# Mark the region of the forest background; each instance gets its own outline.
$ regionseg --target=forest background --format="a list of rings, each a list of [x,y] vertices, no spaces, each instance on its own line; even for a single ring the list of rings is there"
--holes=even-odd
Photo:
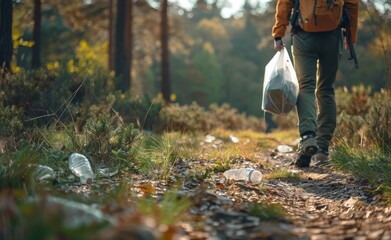
[[[309,177],[303,177],[286,170],[282,162],[290,163],[293,153],[281,158],[276,151],[277,145],[287,144],[297,151],[298,134],[296,113],[292,111],[288,116],[274,118],[279,129],[264,135],[265,127],[261,105],[263,78],[265,66],[275,53],[271,31],[274,19],[276,1],[244,1],[240,9],[231,15],[227,14],[228,5],[234,1],[218,0],[202,0],[176,1],[160,0],[0,0],[0,207],[0,214],[5,223],[3,235],[13,239],[42,239],[46,236],[67,236],[71,239],[82,231],[87,237],[98,230],[95,225],[78,227],[74,232],[68,231],[56,208],[44,208],[40,205],[31,203],[31,196],[55,194],[65,199],[71,199],[89,204],[98,203],[106,214],[129,213],[118,209],[135,209],[156,215],[156,229],[170,235],[173,228],[159,228],[160,224],[174,226],[181,215],[193,204],[201,209],[209,203],[209,194],[202,189],[208,186],[217,191],[223,189],[219,179],[226,170],[249,164],[263,171],[266,184],[276,178],[308,181]],[[371,194],[380,194],[387,202],[391,202],[391,79],[390,70],[391,0],[360,0],[358,41],[355,47],[360,69],[355,69],[353,61],[349,61],[349,51],[343,51],[336,82],[337,122],[330,157],[332,168],[350,173],[360,180],[359,185],[369,184]],[[280,197],[275,191],[265,194],[272,188],[257,186],[255,209],[245,204],[238,211],[268,212],[280,219],[282,204],[266,205],[260,197]],[[69,157],[74,151],[86,156],[95,175],[87,184],[81,184],[69,165]],[[208,232],[204,218],[199,218],[198,211],[191,221],[201,225],[201,232]],[[189,200],[177,196],[176,190],[198,196]],[[135,223],[131,219],[123,229],[133,229]],[[284,42],[290,48],[290,37],[288,31]],[[70,213],[72,219],[79,219],[77,214]],[[275,167],[269,159],[277,159]],[[243,200],[248,201],[248,195],[244,195]],[[110,239],[105,234],[101,239]]]
[[[194,4],[192,8],[182,8],[179,0],[169,2],[168,20],[169,46],[169,85],[171,99],[181,104],[189,104],[195,101],[201,106],[206,107],[213,103],[227,103],[241,112],[259,117],[264,115],[260,108],[264,67],[274,54],[271,32],[274,19],[276,1],[245,1],[240,10],[229,17],[222,18],[221,12],[228,5],[229,1],[211,1],[199,0],[190,2]],[[116,4],[112,1],[100,1],[96,0],[84,1],[43,1],[41,12],[40,66],[49,70],[62,69],[70,73],[79,72],[80,76],[94,78],[103,87],[109,87],[115,70],[113,57],[115,49],[115,21],[124,21],[122,25],[131,29],[127,39],[132,42],[131,53],[131,76],[124,88],[130,88],[131,97],[155,97],[162,93],[161,42],[161,19],[160,2],[154,1],[136,0],[131,8],[132,21],[117,18]],[[337,77],[336,86],[349,89],[357,85],[364,85],[372,93],[386,87],[389,76],[389,68],[390,24],[389,1],[366,1],[360,3],[359,32],[356,51],[360,66],[358,70],[354,69],[352,61],[348,61],[348,52],[344,51]],[[13,18],[13,36],[14,46],[13,71],[28,70],[34,66],[32,59],[34,42],[34,5],[38,1],[14,1]],[[290,47],[290,38],[287,32],[286,43]],[[74,82],[76,89],[82,80]]]

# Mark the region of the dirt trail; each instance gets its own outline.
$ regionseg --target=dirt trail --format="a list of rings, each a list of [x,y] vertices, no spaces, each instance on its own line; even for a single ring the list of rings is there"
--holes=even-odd
[[[371,197],[368,193],[367,188],[350,176],[337,172],[328,167],[323,168],[313,167],[306,169],[298,169],[291,164],[294,156],[289,154],[273,156],[264,152],[259,158],[266,159],[274,167],[285,169],[300,176],[300,180],[286,182],[279,180],[264,180],[265,189],[259,190],[259,187],[247,185],[243,183],[236,183],[225,189],[213,192],[220,196],[228,197],[240,203],[262,199],[274,203],[280,203],[286,211],[287,217],[286,221],[271,222],[263,221],[258,222],[247,216],[233,213],[219,213],[221,217],[212,217],[209,239],[382,239],[387,240],[391,239],[391,207],[387,205],[377,197]],[[243,161],[240,166],[252,164]]]
[[[177,222],[176,239],[214,239],[218,240],[233,239],[362,239],[391,239],[391,206],[387,206],[379,196],[371,196],[365,183],[359,182],[351,176],[336,171],[328,167],[312,167],[305,169],[298,169],[292,165],[295,153],[279,154],[268,152],[258,152],[255,159],[237,159],[232,167],[253,167],[261,170],[266,176],[276,169],[287,170],[298,177],[286,180],[265,177],[261,186],[244,182],[228,181],[214,171],[207,178],[200,180],[188,179],[189,173],[200,168],[205,169],[213,163],[200,159],[177,161],[173,175],[182,176],[184,180],[179,181],[174,178],[173,182],[161,181],[151,181],[140,176],[134,176],[130,181],[132,185],[131,191],[142,197],[142,192],[153,191],[153,195],[160,196],[169,189],[174,189],[179,192],[181,196],[189,196],[193,204],[184,220]],[[263,220],[258,216],[251,215],[249,210],[254,203],[262,202],[277,203],[284,208],[285,217],[274,220]],[[120,210],[106,212],[116,218],[131,218],[132,213]],[[148,231],[160,234],[158,228],[153,228]],[[71,191],[82,190],[79,186]],[[145,240],[154,238],[136,238]],[[259,214],[263,214],[261,209]],[[138,223],[143,225],[142,221]]]
[[[294,232],[301,236],[306,236],[311,239],[391,239],[391,208],[380,201],[379,197],[371,197],[368,193],[367,188],[353,178],[345,174],[339,173],[329,168],[323,168],[312,167],[302,170],[297,170],[302,174],[302,180],[296,183],[284,183],[280,182],[274,183],[276,191],[280,191],[281,195],[276,195],[275,200],[281,202],[286,210],[294,227]],[[273,159],[270,161],[279,161],[282,167],[289,169],[297,172],[296,168],[290,165],[293,160],[288,157],[284,156],[278,160]]]

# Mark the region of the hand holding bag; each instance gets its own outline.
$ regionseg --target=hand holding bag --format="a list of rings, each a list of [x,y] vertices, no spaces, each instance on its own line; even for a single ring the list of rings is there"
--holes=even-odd
[[[297,99],[298,97],[299,87],[296,74],[286,48],[276,53],[274,56],[266,66],[264,78],[263,89],[262,110],[275,114],[280,115],[287,115],[296,105]]]

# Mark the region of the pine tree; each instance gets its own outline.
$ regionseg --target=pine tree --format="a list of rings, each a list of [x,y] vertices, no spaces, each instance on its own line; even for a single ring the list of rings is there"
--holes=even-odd
[[[11,61],[13,53],[12,30],[12,0],[1,0],[0,3],[0,47],[1,45],[0,54],[0,69],[2,69],[6,72],[11,72]]]
[[[171,89],[170,77],[169,56],[169,37],[168,33],[169,29],[168,20],[168,0],[162,0],[161,11],[161,64],[161,91],[163,95],[164,100],[168,102],[170,101]]]
[[[33,38],[34,44],[32,48],[32,54],[31,65],[33,69],[37,69],[37,68],[41,67],[41,58],[40,54],[41,54],[40,50],[41,46],[41,20],[42,16],[41,9],[41,0],[34,0],[34,19]]]

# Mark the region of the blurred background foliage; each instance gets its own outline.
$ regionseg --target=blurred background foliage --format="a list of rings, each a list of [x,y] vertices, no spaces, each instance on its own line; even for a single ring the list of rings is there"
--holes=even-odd
[[[272,48],[271,28],[274,22],[275,1],[245,1],[243,7],[231,17],[223,18],[220,13],[228,1],[209,1],[193,0],[194,8],[184,9],[175,1],[170,2],[169,18],[170,32],[170,69],[172,86],[172,93],[176,95],[176,101],[181,104],[189,104],[194,101],[205,108],[212,103],[226,103],[249,115],[262,116],[260,108],[261,90],[265,65],[275,52]],[[109,12],[110,1],[100,0],[83,1],[79,0],[63,1],[50,1],[42,0],[42,38],[41,47],[42,66],[50,71],[61,67],[69,73],[77,73],[81,76],[96,75],[98,70],[110,77],[108,64]],[[337,87],[345,86],[349,89],[360,84],[371,88],[372,93],[386,87],[389,73],[389,37],[390,31],[388,1],[362,1],[360,9],[359,36],[356,49],[361,69],[355,70],[351,61],[347,61],[348,53],[344,51],[336,83]],[[134,0],[133,40],[132,83],[131,96],[140,97],[147,95],[153,98],[159,94],[160,70],[158,66],[160,62],[159,21],[159,1],[154,1]],[[32,0],[20,0],[14,2],[14,10],[13,29],[15,54],[13,64],[19,69],[30,70],[31,55],[33,18],[32,12],[34,5]],[[290,37],[287,33],[286,44],[290,46]],[[105,76],[100,81],[110,82]]]
[[[169,175],[175,152],[170,141],[158,137],[152,147],[143,146],[155,132],[175,131],[193,136],[197,133],[206,134],[223,129],[236,131],[241,130],[266,131],[261,105],[264,68],[275,53],[271,31],[274,20],[276,0],[243,1],[241,9],[229,16],[222,14],[231,1],[225,0],[188,0],[192,7],[184,8],[180,0],[169,1],[168,21],[169,57],[170,96],[168,102],[161,88],[163,76],[162,63],[161,17],[162,13],[160,3],[168,0],[1,0],[12,4],[12,40],[13,46],[12,71],[8,72],[0,69],[0,180],[0,189],[7,187],[21,187],[31,162],[40,161],[57,169],[65,168],[63,160],[73,151],[85,153],[92,161],[93,166],[124,166],[140,171],[155,168],[164,170],[161,176],[165,178]],[[360,69],[355,69],[352,61],[348,61],[348,51],[343,51],[336,83],[338,122],[334,140],[338,160],[344,169],[347,163],[356,171],[356,163],[373,156],[374,162],[388,171],[385,187],[391,189],[389,174],[391,147],[391,76],[390,69],[391,0],[361,0],[359,22],[359,33],[356,48]],[[132,24],[124,17],[122,23],[131,29],[131,35],[123,41],[132,41],[129,74],[130,89],[122,89],[113,56],[119,26],[116,25],[117,3],[132,3]],[[33,67],[33,50],[37,43],[34,39],[34,7],[41,2],[40,67]],[[287,116],[274,116],[277,127],[283,130],[297,128],[297,117],[294,111]],[[15,166],[16,171],[7,171],[10,159],[17,159]],[[291,131],[283,131],[290,136],[282,141],[289,141],[296,137]],[[285,40],[288,50],[291,44],[288,31]],[[363,175],[380,181],[376,171],[374,175]],[[224,169],[230,166],[221,161],[219,168]],[[362,150],[364,158],[356,154]],[[235,147],[234,154],[239,154]]]
[[[276,1],[244,1],[241,9],[229,16],[222,14],[231,2],[220,0],[189,0],[190,7],[184,8],[183,1],[170,1],[168,14],[169,24],[169,66],[171,95],[169,99],[177,104],[169,106],[162,100],[161,85],[162,78],[161,69],[161,0],[134,0],[132,13],[131,82],[129,91],[116,87],[118,82],[110,57],[113,46],[112,37],[115,31],[116,0],[110,0],[40,0],[41,6],[41,68],[32,70],[34,10],[37,0],[14,0],[12,26],[14,55],[12,61],[13,74],[2,75],[1,80],[2,91],[0,96],[1,104],[14,107],[4,109],[4,116],[8,116],[12,111],[28,116],[26,124],[47,124],[54,121],[73,121],[76,130],[81,130],[89,118],[104,114],[117,114],[122,121],[129,122],[146,129],[209,130],[220,126],[235,129],[249,128],[259,130],[263,129],[261,105],[261,91],[265,66],[274,54],[271,30],[274,20]],[[339,113],[351,116],[363,116],[371,111],[371,104],[380,96],[389,94],[390,78],[390,2],[386,0],[361,1],[359,21],[359,33],[356,48],[360,69],[354,69],[352,61],[348,61],[348,51],[343,51],[336,83]],[[274,117],[280,128],[291,128],[298,123],[294,112],[287,117]],[[291,43],[288,32],[285,39],[288,50]],[[192,124],[189,115],[194,117]],[[181,115],[177,111],[186,112]],[[212,115],[217,119],[209,119]]]

